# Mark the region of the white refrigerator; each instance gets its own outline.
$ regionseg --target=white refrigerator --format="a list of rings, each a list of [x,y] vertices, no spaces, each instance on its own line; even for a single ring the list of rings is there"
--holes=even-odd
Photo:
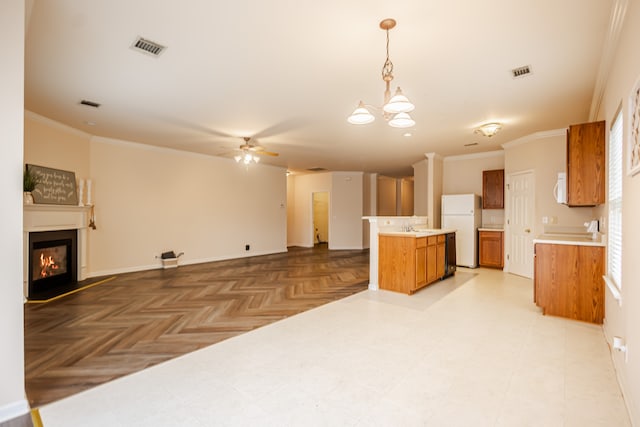
[[[444,229],[452,229],[456,230],[456,265],[461,266],[475,268],[478,266],[477,248],[478,244],[477,239],[477,229],[480,227],[482,219],[481,200],[479,195],[475,194],[456,194],[454,195],[443,195],[441,208],[442,210],[441,227]]]

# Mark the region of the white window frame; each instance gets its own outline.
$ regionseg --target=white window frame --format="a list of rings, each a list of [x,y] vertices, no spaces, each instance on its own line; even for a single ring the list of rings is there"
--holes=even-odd
[[[608,223],[607,272],[604,278],[609,290],[621,306],[622,272],[622,207],[623,199],[622,188],[623,166],[623,120],[622,109],[619,109],[613,121],[609,134],[608,179]]]

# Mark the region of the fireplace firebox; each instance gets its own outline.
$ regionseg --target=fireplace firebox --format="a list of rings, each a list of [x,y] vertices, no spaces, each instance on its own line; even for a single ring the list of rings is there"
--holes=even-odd
[[[77,230],[65,230],[34,232],[29,232],[29,258],[28,276],[29,298],[34,300],[51,298],[73,289],[77,284]]]

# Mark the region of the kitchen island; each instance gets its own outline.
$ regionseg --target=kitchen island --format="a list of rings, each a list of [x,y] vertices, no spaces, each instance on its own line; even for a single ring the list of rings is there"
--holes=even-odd
[[[455,230],[441,229],[424,229],[426,230],[402,231],[386,231],[378,233],[378,282],[379,288],[408,294],[412,294],[424,287],[445,277],[450,270],[447,268],[446,245],[447,235],[455,232]]]

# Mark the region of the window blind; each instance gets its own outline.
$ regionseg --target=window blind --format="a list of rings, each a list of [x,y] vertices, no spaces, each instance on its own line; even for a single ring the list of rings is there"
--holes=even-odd
[[[608,188],[608,246],[607,250],[608,256],[608,278],[618,289],[622,289],[622,273],[621,269],[622,259],[622,172],[623,125],[622,110],[617,115],[613,124],[610,130],[609,141],[609,154],[608,169],[609,173]]]

